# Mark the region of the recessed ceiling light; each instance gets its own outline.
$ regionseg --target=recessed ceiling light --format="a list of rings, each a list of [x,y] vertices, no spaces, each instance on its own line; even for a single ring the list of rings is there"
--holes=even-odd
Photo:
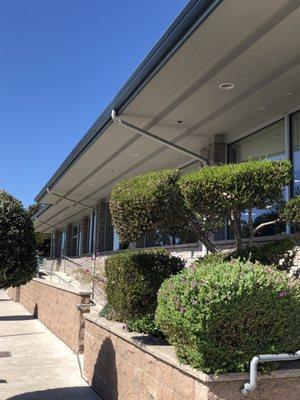
[[[261,106],[259,109],[262,111],[267,110],[267,107],[265,106]]]
[[[234,83],[226,82],[219,84],[219,88],[222,90],[230,90],[234,88],[235,87]]]
[[[286,96],[290,96],[294,95],[294,92],[292,91],[287,91],[286,94]]]

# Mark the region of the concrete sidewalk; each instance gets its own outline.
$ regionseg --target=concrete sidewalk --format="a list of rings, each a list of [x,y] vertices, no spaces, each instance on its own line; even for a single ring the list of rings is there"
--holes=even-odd
[[[10,351],[13,356],[6,358],[0,358],[0,400],[97,400],[101,400],[81,377],[80,368],[77,357],[64,343],[53,334],[40,322],[32,316],[19,304],[15,303],[9,299],[5,292],[0,291],[0,352]]]

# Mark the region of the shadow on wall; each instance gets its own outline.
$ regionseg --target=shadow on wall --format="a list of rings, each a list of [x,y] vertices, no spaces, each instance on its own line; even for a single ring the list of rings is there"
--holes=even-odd
[[[34,309],[33,313],[34,317],[38,319],[38,304],[36,303],[34,307]]]
[[[97,360],[94,367],[94,372],[91,385],[100,395],[104,400],[118,400],[118,381],[116,365],[116,355],[114,347],[112,342],[110,338],[106,338],[103,342],[100,350],[98,356]]]
[[[60,388],[44,390],[41,391],[29,392],[11,397],[7,398],[7,400],[67,400],[101,400],[90,387],[71,387],[69,388]]]

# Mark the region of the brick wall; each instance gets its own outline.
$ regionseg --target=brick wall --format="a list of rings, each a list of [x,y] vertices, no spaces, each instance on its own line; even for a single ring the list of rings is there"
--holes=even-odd
[[[20,302],[30,313],[34,315],[46,326],[75,352],[78,353],[83,353],[83,341],[85,321],[84,314],[89,311],[78,310],[77,304],[86,304],[90,303],[90,292],[86,291],[71,289],[52,284],[39,279],[34,279],[20,288]],[[12,299],[12,289],[8,289],[8,294]]]
[[[146,344],[140,339],[144,336],[122,330],[120,324],[113,323],[101,318],[86,316],[84,363],[84,374],[88,381],[104,400],[239,400],[246,400],[240,392],[245,382],[249,381],[249,374],[231,374],[215,376],[205,374],[178,363],[172,347],[162,345],[158,346]],[[258,389],[250,394],[249,398],[253,400],[299,400],[300,386],[300,369],[276,372],[271,375],[260,376]]]
[[[13,301],[18,302],[20,301],[20,287],[11,287],[7,289],[7,293],[8,295]]]

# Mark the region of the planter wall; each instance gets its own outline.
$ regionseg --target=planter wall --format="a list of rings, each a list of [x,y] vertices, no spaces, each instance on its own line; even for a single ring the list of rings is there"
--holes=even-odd
[[[20,287],[11,287],[7,289],[7,293],[8,295],[13,301],[18,302],[20,301]]]
[[[77,304],[90,304],[90,292],[81,290],[71,289],[46,282],[40,279],[33,279],[31,282],[19,288],[19,301],[27,310],[37,318],[75,352],[78,353],[83,353],[84,329],[85,323],[84,314],[88,312],[78,309]],[[15,301],[15,289],[11,288],[6,292]]]
[[[110,322],[102,318],[98,318],[86,315],[84,363],[84,375],[92,386],[101,396],[105,400],[242,400],[246,400],[240,391],[249,378],[248,374],[235,374],[221,375],[217,377],[205,374],[188,367],[179,365],[171,346],[153,345],[147,344],[147,337],[142,335],[128,332],[122,329],[122,325]],[[300,369],[293,370],[278,371],[270,376],[260,376],[258,389],[246,398],[257,400],[300,400]]]

